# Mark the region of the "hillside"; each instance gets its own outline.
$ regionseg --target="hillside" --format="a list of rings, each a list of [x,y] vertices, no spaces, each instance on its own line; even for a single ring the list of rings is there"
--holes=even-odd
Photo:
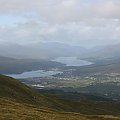
[[[63,66],[64,65],[60,63],[47,60],[42,60],[26,59],[18,59],[12,58],[1,56],[0,57],[0,73],[3,74],[11,74],[22,73],[26,71],[39,70],[49,70],[49,69]]]
[[[116,73],[120,73],[120,60],[118,61],[114,60],[116,61],[111,62],[113,61],[105,61],[104,63],[100,62],[102,63],[97,63],[92,65],[80,67],[78,68],[74,71],[73,71],[72,75],[76,75],[74,76],[79,75],[87,75],[102,74],[107,74]]]
[[[12,120],[120,120],[118,117],[114,117],[110,115],[109,117],[109,115],[103,116],[87,116],[75,113],[69,112],[70,113],[64,112],[65,113],[61,112],[55,112],[47,110],[39,109],[37,107],[37,110],[34,106],[25,104],[24,105],[22,104],[11,101],[6,100],[2,99],[0,99],[0,108],[1,106],[0,113],[0,119],[3,120],[9,120],[7,119]]]
[[[32,103],[32,104],[36,103],[36,100],[34,98],[36,97],[37,99],[37,94],[34,93],[30,88],[18,81],[12,78],[1,75],[0,76],[0,97],[4,98],[8,98],[13,99],[19,102]]]
[[[1,120],[3,119],[4,120],[9,118],[10,119],[16,120],[17,119],[21,119],[26,120],[24,119],[31,120],[57,120],[55,119],[62,120],[109,120],[107,119],[115,120],[113,119],[119,120],[119,117],[113,117],[113,115],[118,116],[119,116],[120,107],[119,103],[109,102],[95,102],[87,100],[75,101],[59,99],[55,96],[51,97],[40,94],[37,93],[30,88],[18,81],[12,78],[1,75],[0,76],[0,118]],[[83,115],[79,114],[81,113],[85,115]],[[102,115],[103,113],[103,116],[99,116]]]

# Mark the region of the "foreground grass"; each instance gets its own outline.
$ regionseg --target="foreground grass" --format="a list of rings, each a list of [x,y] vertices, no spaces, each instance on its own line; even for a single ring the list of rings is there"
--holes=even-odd
[[[44,96],[43,94],[39,94],[37,93],[27,86],[16,80],[12,78],[1,75],[0,76],[0,120],[120,120],[120,116],[119,118],[120,112],[120,104],[118,103],[107,102],[105,103],[101,103],[89,101],[76,101],[64,100],[56,98],[56,96]]]
[[[119,117],[109,116],[111,115],[101,116],[92,116],[82,115],[77,113],[67,112],[64,113],[60,112],[50,111],[49,109],[45,108],[44,109],[36,108],[34,105],[26,104],[19,103],[14,100],[10,99],[0,98],[0,120],[120,120],[120,118]]]

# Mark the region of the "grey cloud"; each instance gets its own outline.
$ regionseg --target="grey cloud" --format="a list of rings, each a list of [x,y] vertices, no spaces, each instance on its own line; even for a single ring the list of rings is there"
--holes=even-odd
[[[120,1],[118,0],[95,0],[91,0],[91,2],[89,2],[85,0],[43,0],[45,1],[41,0],[1,0],[0,3],[0,12],[3,13],[11,13],[11,14],[15,13],[24,14],[24,15],[29,13],[30,14],[36,14],[48,22],[56,23],[73,22],[82,20],[88,18],[94,18],[98,17],[103,18],[119,18],[120,16]]]
[[[77,23],[70,23],[59,25],[60,24],[54,25],[48,24],[32,21],[31,22],[29,21],[28,23],[20,24],[18,26],[11,28],[12,27],[8,28],[8,27],[3,29],[2,27],[0,30],[0,38],[5,41],[9,41],[14,42],[21,44],[31,43],[34,42],[34,43],[41,42],[57,42],[55,41],[71,44],[77,44],[86,46],[93,45],[102,44],[106,44],[111,43],[111,44],[115,43],[120,42],[120,20],[102,20],[102,22],[101,22],[97,19],[93,21],[95,22],[91,24],[85,21]],[[96,24],[99,23],[100,25]]]
[[[120,42],[120,1],[118,0],[90,0],[92,1],[86,0],[0,0],[0,14],[20,15],[24,17],[28,20],[27,21],[26,23],[19,23],[15,26],[11,27],[12,26],[7,26],[3,28],[1,26],[0,29],[0,41],[3,42],[11,42],[15,43],[24,44],[42,42],[57,42],[55,41],[71,44],[78,44],[86,46],[92,46],[100,44],[111,44]]]

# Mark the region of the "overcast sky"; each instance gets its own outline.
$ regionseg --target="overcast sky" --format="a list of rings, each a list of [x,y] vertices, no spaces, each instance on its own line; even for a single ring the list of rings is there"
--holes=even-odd
[[[119,43],[120,41],[120,0],[0,0],[0,42],[15,43],[24,44],[28,44],[40,42],[59,42],[77,45],[84,46],[88,47],[97,45],[114,44]]]

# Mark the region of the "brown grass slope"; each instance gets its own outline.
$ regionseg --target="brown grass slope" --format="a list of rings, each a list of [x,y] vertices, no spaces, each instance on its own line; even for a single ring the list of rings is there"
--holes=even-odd
[[[106,106],[104,110],[104,105],[100,104],[98,108],[97,107],[98,103],[96,104],[95,102],[94,106],[92,106],[93,102],[81,101],[78,102],[74,101],[67,101],[58,99],[54,97],[52,98],[50,98],[41,94],[36,93],[28,87],[20,82],[12,78],[1,75],[0,76],[0,120],[119,120],[118,114],[117,117],[112,116],[115,115],[110,112],[112,114],[100,116],[101,115],[95,115],[100,110],[97,110],[99,108],[99,109],[104,111],[109,111],[108,109],[106,110]],[[82,111],[83,111],[84,114],[86,113],[87,115],[81,115]],[[113,106],[117,108],[117,112],[118,110],[117,106]],[[88,115],[89,112],[92,115]],[[96,106],[96,110],[95,109],[95,104]],[[101,105],[102,107],[101,109],[100,107]],[[87,112],[84,113],[84,110],[85,111]],[[112,106],[108,105],[111,107],[113,107]],[[91,112],[90,110],[91,108]],[[94,108],[94,112],[93,110]]]
[[[0,120],[120,120],[120,118],[119,117],[115,117],[111,115],[112,116],[108,115],[100,116],[95,116],[91,115],[91,116],[86,115],[82,115],[78,113],[70,112],[59,112],[51,111],[47,109],[44,109],[36,108],[36,106],[28,104],[24,104],[16,102],[17,101],[12,100],[8,99],[10,100],[0,98]]]

